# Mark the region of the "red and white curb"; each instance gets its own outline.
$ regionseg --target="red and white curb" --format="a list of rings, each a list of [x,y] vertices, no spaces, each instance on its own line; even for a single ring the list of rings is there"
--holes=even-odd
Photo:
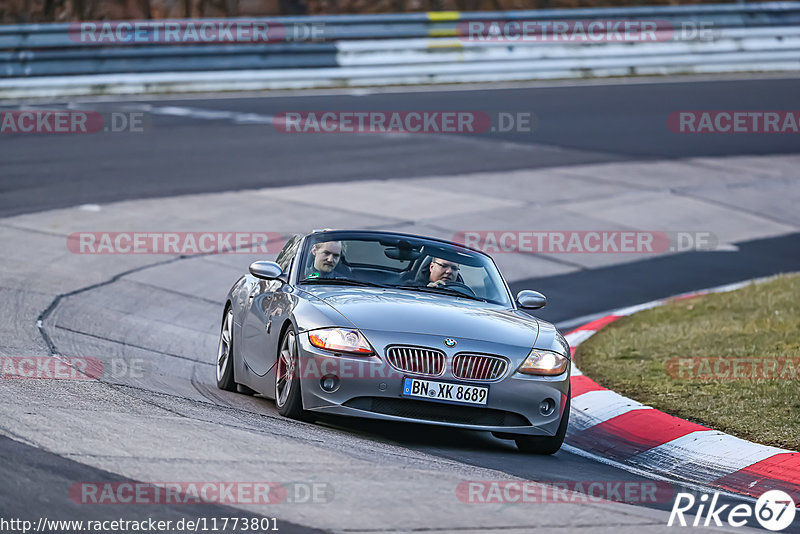
[[[800,453],[754,443],[666,414],[600,386],[573,366],[571,379],[572,389],[572,407],[567,443],[579,449],[625,465],[696,484],[718,488],[740,494],[757,497],[769,490],[778,489],[789,493],[800,508]],[[671,300],[689,298],[710,293],[733,291],[759,280],[726,285],[621,309],[574,329],[565,336],[573,353],[578,345],[610,323],[639,311],[661,305]]]

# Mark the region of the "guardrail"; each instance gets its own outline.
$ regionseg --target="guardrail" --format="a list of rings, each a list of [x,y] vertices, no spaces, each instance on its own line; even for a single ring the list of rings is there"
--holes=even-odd
[[[764,3],[492,12],[450,12],[368,15],[352,15],[213,20],[138,21],[0,26],[0,96],[8,97],[121,92],[250,89],[537,79],[541,78],[763,70],[800,70],[800,2],[770,2]],[[651,38],[630,40],[601,37],[615,23],[650,23]],[[225,37],[222,27],[258,26],[264,33],[252,32],[247,39]],[[607,25],[598,39],[570,33],[580,26],[588,31],[592,24]],[[210,24],[211,30],[189,39],[180,32],[188,28],[201,29]],[[166,39],[169,24],[181,39]]]

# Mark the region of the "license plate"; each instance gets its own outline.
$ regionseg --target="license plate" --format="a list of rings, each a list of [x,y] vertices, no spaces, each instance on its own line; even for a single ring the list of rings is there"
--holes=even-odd
[[[412,378],[404,378],[403,396],[422,398],[431,400],[442,401],[464,404],[481,405],[486,405],[488,398],[488,392],[489,388],[486,386],[475,386],[434,381]]]

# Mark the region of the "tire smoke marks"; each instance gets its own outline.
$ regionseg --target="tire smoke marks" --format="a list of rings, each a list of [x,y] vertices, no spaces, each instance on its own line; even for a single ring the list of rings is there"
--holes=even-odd
[[[73,254],[167,254],[186,255],[209,254],[249,254],[258,253],[271,254],[278,253],[284,246],[285,240],[282,234],[273,232],[216,232],[212,231],[202,232],[131,232],[78,232],[70,234],[67,239],[67,247]]]
[[[718,240],[714,234],[708,231],[600,230],[461,230],[454,234],[452,241],[464,244],[468,248],[492,254],[497,253],[624,253],[647,254],[696,250],[713,250],[717,248]]]
[[[534,112],[499,112],[491,114],[483,111],[467,110],[390,110],[370,111],[348,110],[324,110],[320,111],[287,111],[278,113],[273,122],[274,127],[278,132],[290,134],[311,133],[342,134],[477,134],[489,132],[532,132],[538,127],[538,120]]]
[[[97,111],[79,110],[58,110],[28,109],[26,110],[0,111],[0,134],[93,134],[101,132],[109,132],[113,133],[126,132],[140,133],[146,130],[145,116],[144,112],[114,112],[102,113]]]
[[[665,366],[668,375],[674,379],[689,380],[800,380],[800,358],[790,358],[722,357],[692,357],[688,358],[672,358],[666,362]]]
[[[319,482],[306,482],[300,481],[284,482],[191,481],[193,482],[75,482],[69,489],[69,499],[78,504],[98,505],[111,504],[139,504],[143,505],[164,504],[169,505],[210,503],[228,505],[321,504],[330,503],[334,497],[334,491],[331,484]]]
[[[580,480],[576,481],[463,481],[456,487],[456,496],[460,502],[474,504],[538,504],[569,503],[594,503],[608,501],[631,503],[660,503],[671,502],[676,492],[669,483],[658,481],[603,481]]]
[[[322,41],[326,39],[325,31],[326,27],[323,23],[284,23],[263,19],[248,19],[226,20],[205,19],[201,20],[156,20],[77,22],[70,24],[67,31],[70,40],[77,43],[103,45],[113,44],[121,45],[162,44],[211,44],[215,43],[236,44]]]
[[[466,21],[458,23],[457,34],[463,42],[532,43],[639,43],[700,40],[709,41],[715,39],[718,33],[710,22],[684,21],[678,24],[665,20],[648,20],[586,19],[584,20],[544,20]]]
[[[734,110],[685,110],[671,112],[666,120],[668,129],[673,133],[706,134],[800,134],[800,111]]]
[[[51,356],[41,357],[36,356],[28,357],[5,357],[0,357],[0,379],[77,380],[115,379],[128,378],[143,378],[151,373],[151,364],[140,358],[128,359],[114,358],[106,362],[94,357],[55,357]]]

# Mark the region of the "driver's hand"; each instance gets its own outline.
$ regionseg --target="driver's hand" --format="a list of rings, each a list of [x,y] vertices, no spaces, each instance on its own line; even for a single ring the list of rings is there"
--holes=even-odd
[[[430,282],[427,286],[428,287],[435,288],[444,286],[446,284],[445,280],[440,279],[434,282]]]

